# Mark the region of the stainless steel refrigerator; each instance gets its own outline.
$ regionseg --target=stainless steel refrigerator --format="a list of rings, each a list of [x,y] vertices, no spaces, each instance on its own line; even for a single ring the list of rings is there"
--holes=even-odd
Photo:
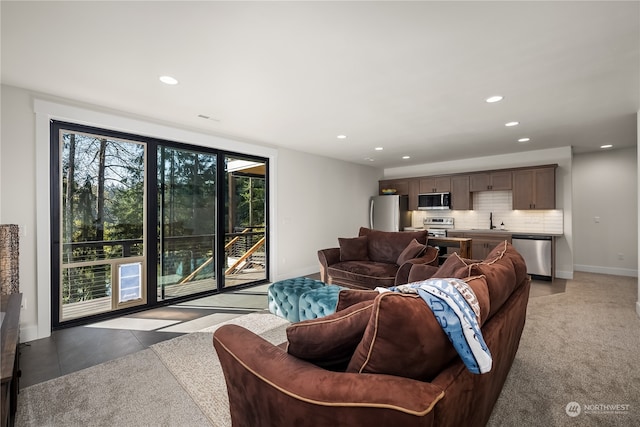
[[[411,227],[411,211],[408,210],[408,196],[392,195],[383,195],[381,196],[374,196],[370,198],[369,215],[369,228],[384,231],[403,231],[404,227]]]

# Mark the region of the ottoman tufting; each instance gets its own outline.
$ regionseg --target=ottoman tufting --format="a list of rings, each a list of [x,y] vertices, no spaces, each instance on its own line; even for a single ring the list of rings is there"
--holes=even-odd
[[[301,277],[275,282],[268,287],[268,307],[270,312],[276,315],[286,319],[292,322],[297,322],[300,320],[299,315],[299,306],[300,296],[305,292],[326,286],[323,282],[303,277]]]
[[[334,313],[337,305],[339,293],[341,289],[347,289],[347,288],[335,285],[327,285],[322,287],[306,291],[300,296],[299,305],[299,320],[306,320],[318,318]]]

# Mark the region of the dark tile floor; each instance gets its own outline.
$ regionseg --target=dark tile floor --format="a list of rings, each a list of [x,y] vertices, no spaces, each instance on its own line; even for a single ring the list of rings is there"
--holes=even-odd
[[[20,351],[20,366],[22,373],[20,389],[139,351],[159,342],[192,332],[248,312],[267,309],[267,285],[260,286],[209,297],[187,303],[154,309],[117,319],[88,326],[82,326],[54,331],[50,337],[21,344]],[[565,292],[566,280],[556,278],[553,282],[541,281],[533,281],[530,294],[531,298]],[[148,327],[146,322],[152,322]]]

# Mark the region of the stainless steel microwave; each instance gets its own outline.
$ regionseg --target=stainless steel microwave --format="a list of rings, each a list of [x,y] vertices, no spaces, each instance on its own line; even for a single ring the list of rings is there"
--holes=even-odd
[[[451,205],[451,192],[442,192],[440,193],[434,193],[418,194],[418,210],[446,210],[450,209]]]

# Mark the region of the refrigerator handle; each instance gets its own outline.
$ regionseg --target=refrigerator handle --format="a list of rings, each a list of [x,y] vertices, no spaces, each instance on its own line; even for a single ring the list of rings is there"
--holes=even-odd
[[[370,201],[370,205],[369,224],[369,228],[373,229],[373,215],[374,205],[374,201],[372,198]]]

